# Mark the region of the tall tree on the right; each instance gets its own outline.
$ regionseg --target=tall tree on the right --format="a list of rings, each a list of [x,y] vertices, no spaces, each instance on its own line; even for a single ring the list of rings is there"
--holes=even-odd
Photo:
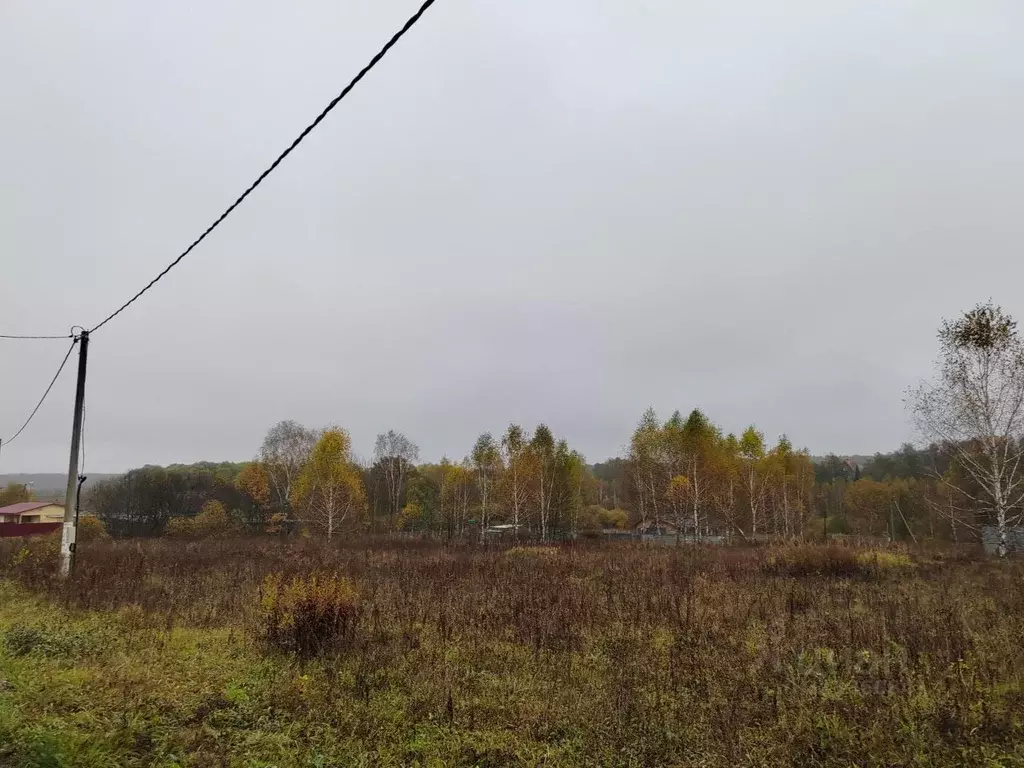
[[[1024,494],[1024,346],[1017,332],[1015,321],[998,306],[989,302],[975,307],[956,320],[943,322],[939,332],[940,350],[935,381],[923,383],[911,391],[909,401],[915,424],[926,439],[940,443],[961,471],[960,476],[968,482],[956,482],[956,490],[996,525],[999,541],[997,553],[1001,556],[1008,554],[1008,531],[1022,519],[1021,506]]]

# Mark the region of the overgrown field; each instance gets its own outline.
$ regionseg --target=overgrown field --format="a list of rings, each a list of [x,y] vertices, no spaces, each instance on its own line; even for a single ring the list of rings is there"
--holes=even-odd
[[[655,548],[625,545],[487,550],[375,543],[331,548],[313,542],[255,539],[199,542],[105,541],[83,545],[75,579],[65,586],[53,579],[54,542],[0,542],[0,765],[27,766],[669,765],[689,766],[1024,765],[1024,565],[932,553],[803,547],[753,549]]]

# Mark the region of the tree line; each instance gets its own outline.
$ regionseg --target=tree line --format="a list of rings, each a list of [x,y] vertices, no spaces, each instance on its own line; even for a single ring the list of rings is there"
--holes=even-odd
[[[417,444],[393,429],[377,437],[372,461],[364,464],[353,459],[349,434],[337,425],[315,430],[292,421],[281,421],[269,430],[254,461],[236,464],[202,464],[141,468],[99,483],[88,492],[86,506],[100,518],[114,535],[161,535],[175,518],[197,518],[211,501],[228,511],[231,524],[240,531],[285,534],[305,530],[330,538],[364,532],[430,532],[453,538],[479,535],[491,525],[504,522],[517,531],[547,539],[582,530],[595,530],[603,525],[626,527],[629,513],[590,503],[597,481],[580,454],[543,424],[530,433],[513,424],[497,439],[490,433],[482,433],[463,460],[420,464]]]
[[[219,517],[239,532],[286,535],[304,530],[329,539],[363,533],[403,532],[429,534],[451,539],[479,537],[490,525],[509,525],[511,534],[546,539],[639,527],[688,538],[722,537],[740,540],[846,534],[906,539],[935,538],[962,541],[974,539],[975,521],[960,509],[940,475],[952,476],[956,467],[936,444],[920,451],[909,444],[890,454],[877,454],[862,466],[834,455],[816,460],[782,436],[771,446],[754,426],[737,435],[725,434],[698,409],[683,417],[678,411],[662,422],[651,408],[643,414],[631,438],[627,455],[592,465],[543,424],[530,433],[513,424],[498,438],[482,433],[463,460],[420,464],[417,444],[394,430],[378,436],[372,462],[360,463],[352,457],[349,435],[341,428],[312,429],[288,420],[271,427],[255,461],[143,467],[94,485],[84,505],[101,519],[113,535],[146,536],[207,530],[201,522],[191,529],[184,521],[197,520],[211,502],[227,514]]]
[[[853,534],[901,539],[976,540],[982,525],[996,525],[1005,545],[1009,530],[1021,520],[1024,485],[1021,432],[1024,415],[1024,351],[1011,318],[989,303],[941,326],[939,377],[910,391],[911,412],[928,444],[923,450],[908,444],[893,453],[876,455],[862,465],[834,455],[816,460],[783,435],[772,443],[753,425],[738,434],[726,433],[698,409],[661,420],[652,408],[641,416],[624,456],[593,465],[543,423],[531,432],[514,423],[498,436],[483,432],[462,459],[421,464],[416,442],[394,429],[378,435],[371,461],[356,461],[347,431],[335,425],[315,430],[289,420],[273,425],[252,462],[140,468],[94,486],[85,503],[116,536],[224,529],[286,536],[303,531],[330,539],[364,533],[421,533],[453,539],[483,536],[492,526],[502,525],[513,534],[546,540],[637,526],[646,531],[695,539],[714,537],[742,540]],[[197,521],[192,527],[174,518]]]

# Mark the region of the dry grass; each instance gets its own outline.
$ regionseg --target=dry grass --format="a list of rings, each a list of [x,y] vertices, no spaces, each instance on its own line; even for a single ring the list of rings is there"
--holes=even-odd
[[[94,764],[191,765],[800,765],[1024,765],[1024,656],[1024,567],[1019,563],[984,562],[958,556],[806,546],[773,550],[611,545],[508,550],[450,549],[415,542],[327,547],[313,541],[241,540],[197,542],[99,541],[81,551],[77,578],[67,586],[53,579],[50,555],[20,554],[20,545],[0,543],[0,579],[6,574],[9,610],[0,609],[0,633],[13,631],[18,652],[1,655],[9,703],[6,727],[1,705],[0,761],[71,755],[97,754]],[[294,654],[267,645],[266,584],[296,585],[292,607],[310,599],[331,618],[340,592],[358,593],[358,609],[345,613],[344,639]],[[90,680],[70,712],[54,693],[68,678]],[[91,653],[36,653],[32,648],[89,648],[89,634],[103,635],[107,658]],[[323,595],[324,576],[348,587]],[[320,591],[311,599],[308,578],[320,573]]]

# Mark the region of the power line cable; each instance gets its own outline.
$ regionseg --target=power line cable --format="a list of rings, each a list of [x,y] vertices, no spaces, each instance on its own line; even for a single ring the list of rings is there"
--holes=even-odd
[[[29,340],[59,340],[63,339],[74,338],[74,334],[56,335],[12,335],[0,334],[0,339]]]
[[[335,107],[418,21],[429,8],[434,4],[435,0],[426,0],[420,7],[351,81],[320,113],[298,136],[215,221],[175,259],[141,290],[97,325],[90,330],[92,334],[113,319],[149,290],[196,247],[261,184],[264,180],[306,137],[312,130],[318,126]]]
[[[10,438],[3,441],[3,445],[5,446],[14,441],[24,430],[32,420],[50,392],[56,381],[66,364],[79,339],[75,338],[52,380],[28,418],[17,432]]]

